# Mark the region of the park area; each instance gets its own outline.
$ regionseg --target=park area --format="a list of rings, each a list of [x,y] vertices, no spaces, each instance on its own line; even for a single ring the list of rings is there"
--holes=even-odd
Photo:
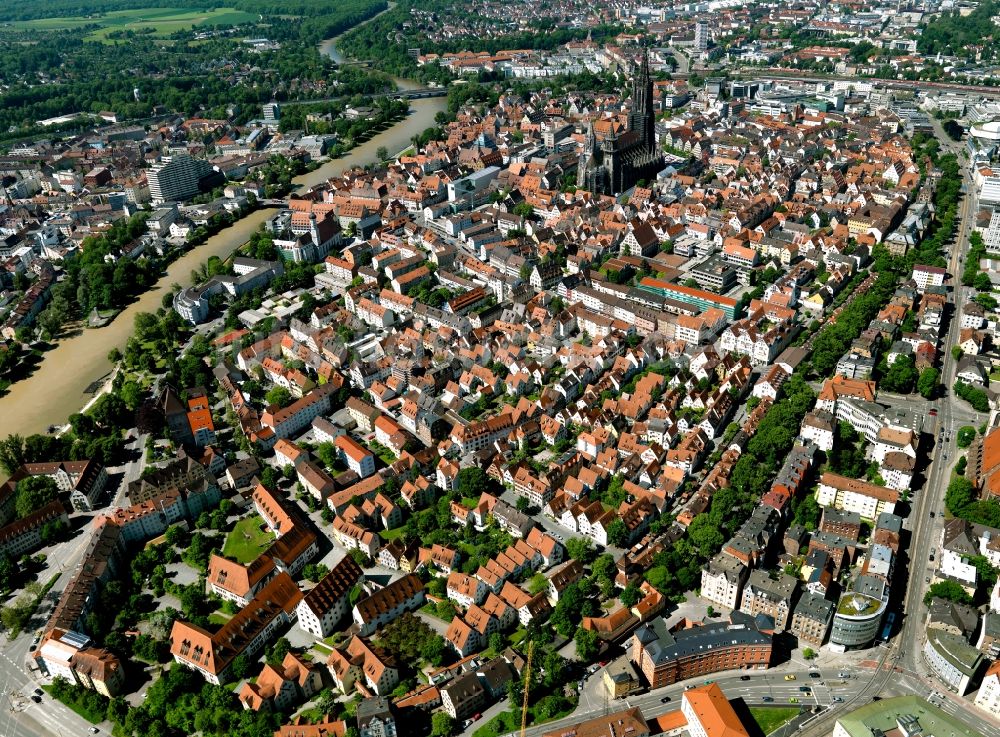
[[[253,561],[273,543],[274,539],[261,518],[256,515],[239,521],[227,537],[223,549],[223,555],[242,564],[247,564]]]
[[[193,29],[199,26],[232,26],[257,21],[257,15],[229,8],[217,8],[205,10],[166,8],[152,8],[115,11],[92,15],[36,19],[11,23],[11,27],[22,30],[49,31],[73,29],[96,25],[101,26],[88,36],[86,40],[108,42],[113,40],[111,34],[118,32],[130,32],[164,38],[176,32]]]

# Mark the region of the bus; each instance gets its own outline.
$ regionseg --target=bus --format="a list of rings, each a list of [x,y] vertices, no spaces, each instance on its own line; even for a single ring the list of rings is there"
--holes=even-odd
[[[888,642],[891,636],[896,615],[895,612],[889,612],[885,621],[884,627],[880,639],[884,642]]]

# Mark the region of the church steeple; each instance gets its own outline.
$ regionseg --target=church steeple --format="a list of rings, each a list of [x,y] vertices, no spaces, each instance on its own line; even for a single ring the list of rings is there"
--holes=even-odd
[[[653,108],[653,85],[649,68],[648,50],[644,49],[638,72],[633,79],[632,108],[629,118],[630,128],[639,132],[640,139],[647,150],[653,150],[655,146],[654,113]]]

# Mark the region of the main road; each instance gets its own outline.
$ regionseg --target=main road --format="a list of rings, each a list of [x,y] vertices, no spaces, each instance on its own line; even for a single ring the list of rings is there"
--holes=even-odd
[[[899,631],[888,648],[882,648],[881,666],[854,703],[838,704],[800,731],[803,737],[820,737],[831,732],[834,719],[875,696],[893,691],[908,692],[926,698],[933,688],[921,675],[929,670],[922,657],[926,615],[922,600],[934,566],[929,561],[930,549],[937,546],[943,519],[943,498],[950,477],[951,463],[944,458],[954,459],[956,433],[955,418],[968,416],[968,412],[951,391],[957,364],[949,349],[955,344],[960,317],[956,310],[965,302],[966,288],[960,284],[963,254],[967,251],[968,232],[975,213],[973,188],[967,167],[961,168],[965,194],[961,203],[958,229],[947,255],[948,269],[953,289],[953,313],[941,344],[943,351],[941,378],[946,395],[933,403],[937,410],[937,418],[927,417],[934,423],[924,429],[933,435],[934,447],[924,486],[912,499],[910,512],[904,524],[910,536],[906,551],[907,583],[903,602],[902,621]],[[986,721],[984,715],[967,700],[956,698],[945,701],[949,710],[963,720],[980,728],[984,737],[1000,737],[1000,729]],[[957,153],[961,145],[948,139],[937,120],[933,122],[937,136],[946,151]],[[942,433],[950,434],[950,440],[945,442]]]

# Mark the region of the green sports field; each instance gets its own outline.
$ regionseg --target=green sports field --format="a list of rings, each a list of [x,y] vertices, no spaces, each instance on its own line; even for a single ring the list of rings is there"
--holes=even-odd
[[[72,29],[96,24],[102,27],[87,36],[88,40],[108,41],[108,34],[118,31],[129,31],[149,33],[160,38],[182,30],[188,30],[200,26],[232,26],[257,20],[258,16],[230,8],[220,8],[205,10],[154,8],[116,11],[86,17],[82,16],[40,19],[10,23],[10,27],[23,30],[50,31]]]

